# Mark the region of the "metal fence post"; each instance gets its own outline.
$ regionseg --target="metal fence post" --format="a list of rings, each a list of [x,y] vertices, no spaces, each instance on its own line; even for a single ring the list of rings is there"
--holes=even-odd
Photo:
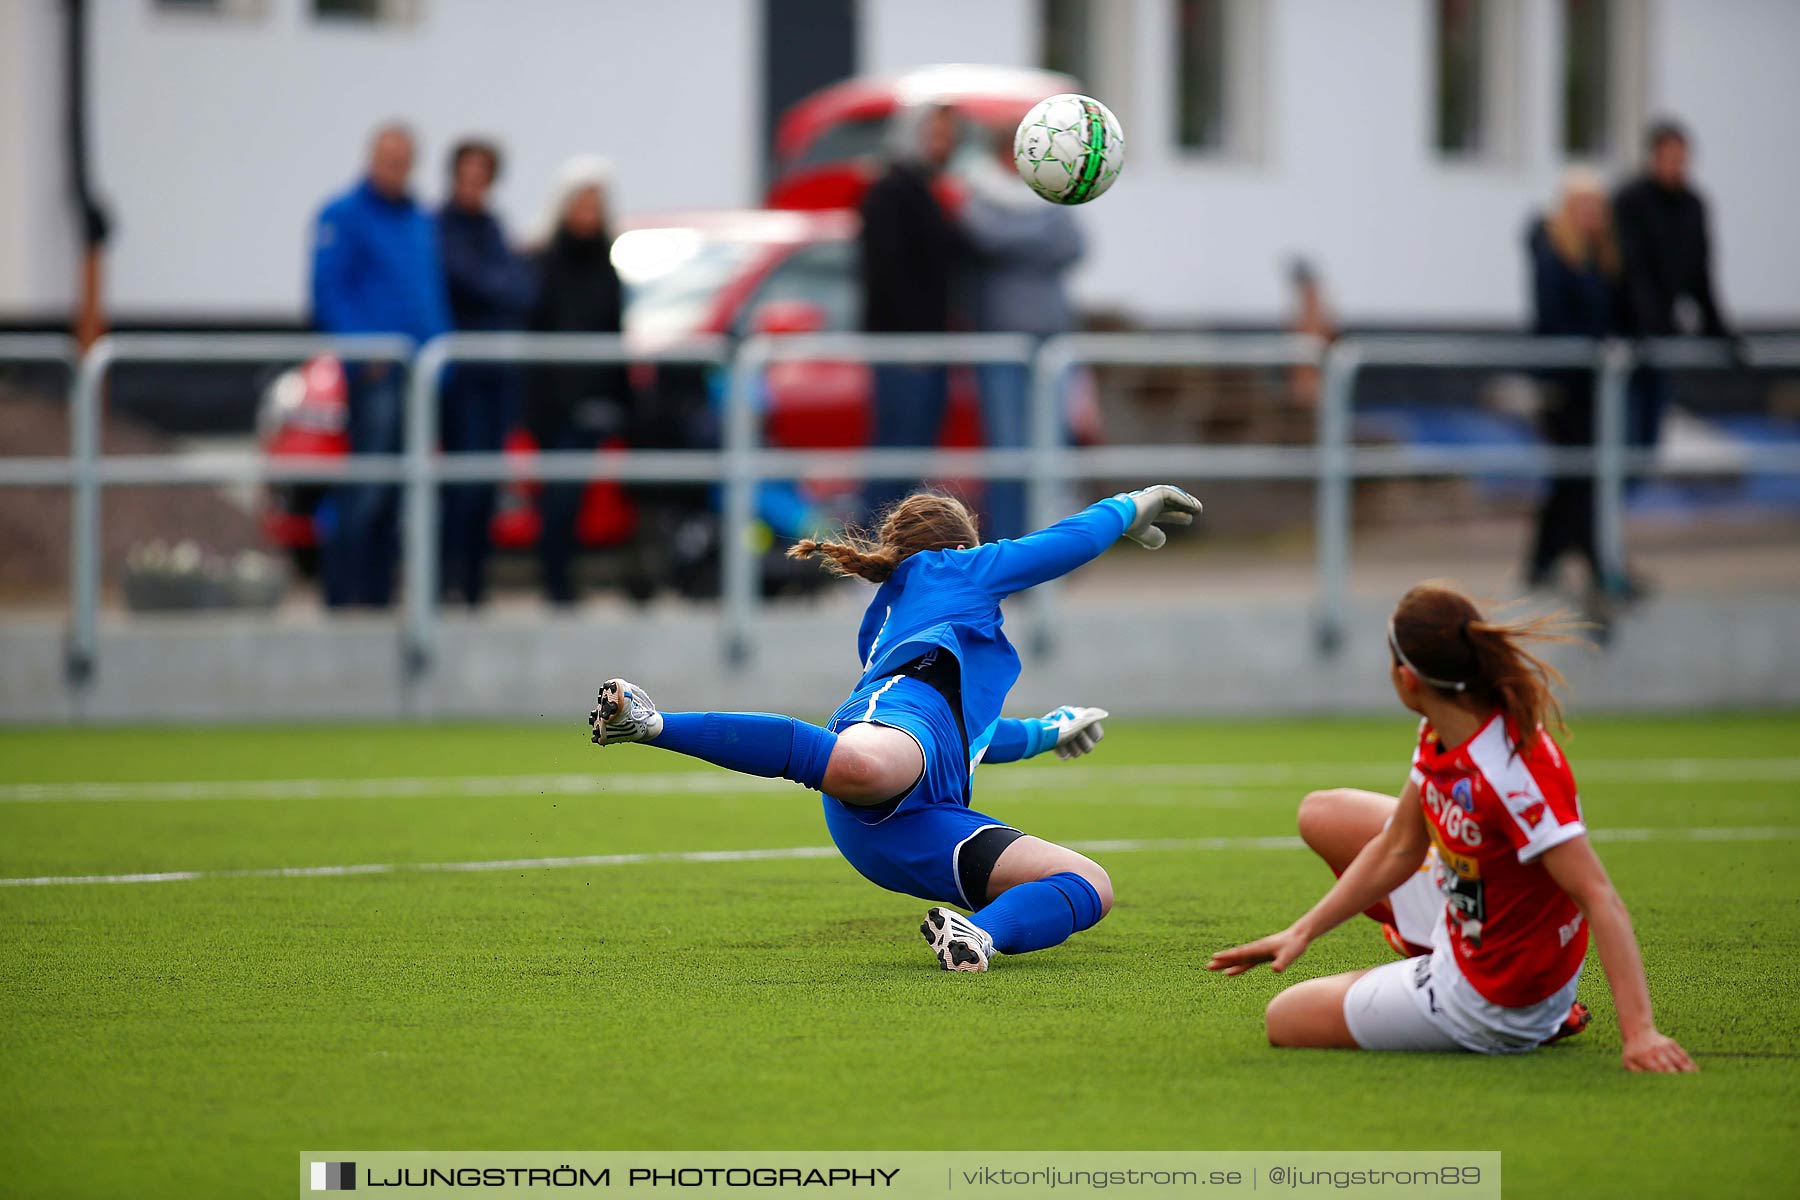
[[[551,482],[585,482],[601,474],[657,482],[711,481],[718,476],[690,459],[707,456],[702,451],[650,450],[636,452],[630,461],[603,465],[591,451],[541,451],[530,460],[519,460],[508,452],[440,454],[439,449],[439,397],[446,372],[459,363],[581,366],[644,363],[693,363],[717,368],[726,362],[722,338],[694,338],[667,347],[630,349],[623,335],[612,333],[533,333],[502,331],[446,333],[430,340],[414,356],[406,390],[406,442],[402,456],[404,486],[404,610],[402,630],[402,661],[409,684],[422,680],[433,668],[441,576],[440,491],[444,483],[500,482],[519,468]]]
[[[1601,369],[1596,376],[1596,410],[1594,478],[1594,517],[1598,555],[1602,570],[1609,579],[1623,578],[1625,561],[1624,538],[1626,408],[1635,359],[1629,344],[1615,340],[1602,347]]]
[[[445,335],[439,335],[422,346],[413,360],[406,388],[406,442],[403,449],[406,471],[403,517],[404,537],[403,582],[405,613],[402,654],[403,678],[409,686],[420,682],[430,671],[439,577],[438,492],[434,468],[438,436],[438,393],[448,354]]]
[[[97,480],[80,474],[81,446],[91,448],[84,458],[91,462],[98,450],[97,420],[84,427],[80,422],[76,392],[82,385],[82,359],[79,344],[70,336],[55,334],[0,334],[0,362],[54,364],[66,371],[71,392],[69,397],[71,457],[75,470],[62,481],[72,488],[70,543],[71,576],[75,573],[80,558],[75,551],[75,541],[84,526],[91,530],[97,523],[97,499],[93,496],[83,496],[83,486],[97,489]],[[91,675],[94,660],[91,646],[78,656],[72,618],[65,644],[65,676],[77,688]],[[95,384],[96,400],[88,406],[90,418],[97,415],[97,388]],[[76,589],[71,579],[71,609]],[[10,460],[9,465],[19,466],[20,460]],[[30,467],[40,467],[40,462],[30,461]],[[83,520],[89,509],[95,515]],[[54,474],[46,467],[46,476]]]
[[[1315,528],[1318,582],[1317,646],[1324,655],[1335,655],[1341,647],[1347,623],[1351,529],[1352,480],[1349,448],[1354,387],[1364,359],[1358,346],[1341,341],[1326,350],[1316,429],[1318,461]]]
[[[1058,504],[1067,482],[1061,472],[1064,448],[1062,399],[1074,361],[1071,334],[1053,336],[1041,344],[1031,362],[1031,408],[1029,421],[1030,473],[1027,483],[1029,529],[1042,529],[1059,519]],[[1046,659],[1054,653],[1058,622],[1055,586],[1044,583],[1028,592],[1032,622],[1026,650],[1034,660]]]
[[[755,510],[755,492],[759,481],[756,451],[758,442],[756,393],[770,358],[769,335],[753,335],[739,346],[729,370],[723,438],[724,476],[720,541],[725,627],[724,650],[728,664],[737,669],[750,663],[760,583],[758,565],[749,538]]]
[[[1049,337],[1039,347],[1033,358],[1030,423],[1031,470],[1028,485],[1030,528],[1041,529],[1058,519],[1058,488],[1062,481],[1059,470],[1063,442],[1062,397],[1074,362],[1071,334]]]
[[[65,676],[77,692],[89,685],[97,668],[98,618],[101,564],[99,451],[103,384],[115,356],[115,340],[107,335],[91,345],[79,364],[71,396],[70,438],[73,467],[70,556],[71,620],[65,656]]]
[[[99,607],[102,576],[101,491],[108,475],[100,454],[104,388],[111,368],[119,362],[169,362],[236,363],[308,357],[320,353],[368,357],[390,362],[402,360],[401,340],[387,336],[240,335],[118,334],[100,338],[81,360],[75,378],[70,407],[70,476],[73,488],[70,545],[71,613],[65,660],[66,676],[78,692],[97,671]],[[139,471],[128,482],[167,483],[191,481],[187,474]]]

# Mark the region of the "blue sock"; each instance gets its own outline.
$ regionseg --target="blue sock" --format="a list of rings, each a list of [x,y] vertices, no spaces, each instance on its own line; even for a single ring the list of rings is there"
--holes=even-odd
[[[1015,886],[969,918],[992,937],[998,952],[1017,955],[1058,945],[1075,933],[1095,925],[1102,916],[1100,897],[1094,887],[1077,873],[1062,872],[1038,881]]]
[[[983,761],[992,764],[1010,763],[1033,757],[1053,747],[1059,732],[1054,724],[1038,718],[1015,719],[1002,717],[996,723],[993,734]]]
[[[815,725],[772,713],[665,713],[663,732],[649,744],[701,759],[738,772],[763,777],[784,777],[819,791],[838,735]]]

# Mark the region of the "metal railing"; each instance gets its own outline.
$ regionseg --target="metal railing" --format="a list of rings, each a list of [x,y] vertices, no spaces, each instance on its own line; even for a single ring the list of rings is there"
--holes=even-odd
[[[61,367],[72,385],[80,359],[80,346],[73,337],[53,334],[0,334],[0,364],[13,364]],[[72,459],[58,456],[21,456],[0,459],[7,469],[0,472],[0,487],[68,486],[72,479]]]
[[[1120,478],[1175,481],[1270,480],[1316,483],[1317,635],[1327,653],[1342,641],[1348,606],[1353,483],[1371,478],[1592,475],[1602,562],[1622,563],[1624,481],[1635,473],[1694,474],[1745,471],[1800,475],[1800,447],[1752,446],[1670,462],[1625,444],[1626,397],[1632,371],[1645,365],[1668,369],[1722,368],[1740,361],[1717,343],[1676,342],[1639,345],[1560,339],[1472,337],[1349,337],[1327,347],[1312,338],[1284,335],[1078,334],[1037,341],[1018,335],[758,335],[736,346],[708,337],[653,350],[627,344],[615,335],[448,334],[417,349],[393,337],[117,335],[101,339],[79,360],[67,339],[0,338],[0,361],[60,361],[75,368],[68,458],[0,458],[0,486],[67,485],[73,490],[68,668],[77,688],[91,678],[98,651],[101,489],[121,484],[384,482],[404,485],[404,593],[400,648],[410,677],[430,671],[437,612],[439,484],[524,478],[721,485],[723,574],[722,651],[732,664],[748,663],[755,638],[760,565],[747,537],[759,485],[771,479],[949,477],[1023,480],[1038,525],[1057,517],[1059,491],[1071,482]],[[99,444],[100,409],[107,376],[120,363],[292,362],[325,352],[359,363],[409,363],[405,445],[400,455],[270,460],[256,452],[102,456]],[[645,451],[603,456],[585,452],[436,454],[438,395],[445,367],[455,363],[596,365],[664,363],[728,371],[721,449]],[[758,393],[769,366],[802,360],[879,364],[1015,364],[1032,371],[1030,445],[978,450],[795,450],[760,445]],[[1063,444],[1062,396],[1069,371],[1089,364],[1322,369],[1315,442],[1304,445],[1149,445],[1076,448]],[[1592,448],[1360,446],[1353,441],[1354,394],[1360,375],[1370,367],[1580,369],[1594,374],[1597,429]],[[1800,368],[1800,338],[1750,340],[1740,348],[1743,364],[1761,368]],[[1053,619],[1049,592],[1038,598],[1033,647],[1047,651]]]
[[[582,481],[599,478],[668,483],[706,482],[718,478],[714,456],[701,451],[639,450],[628,456],[599,456],[585,451],[436,455],[439,393],[445,367],[458,363],[558,366],[627,366],[638,363],[725,367],[730,346],[722,337],[695,338],[661,348],[629,348],[620,335],[496,333],[446,333],[420,348],[409,383],[405,451],[407,492],[404,507],[404,662],[409,678],[429,671],[439,591],[438,485],[443,482],[498,482],[521,477],[562,481]]]
[[[1025,478],[1028,469],[1017,452],[983,451],[952,454],[929,450],[811,451],[783,454],[761,450],[756,395],[768,365],[785,361],[848,361],[874,365],[953,365],[1011,364],[1029,367],[1036,345],[1032,338],[1014,334],[880,335],[825,333],[805,335],[756,335],[743,342],[733,363],[724,432],[725,482],[722,509],[722,581],[726,623],[726,655],[734,666],[748,662],[753,644],[759,565],[744,534],[753,520],[755,490],[761,482],[824,473],[868,479],[940,476],[949,473],[992,479]],[[1038,424],[1048,419],[1040,410],[1031,417]]]
[[[1590,476],[1595,480],[1595,537],[1603,571],[1624,570],[1624,509],[1627,478],[1633,475],[1691,475],[1744,472],[1800,474],[1800,446],[1744,446],[1731,455],[1693,456],[1684,461],[1663,460],[1655,449],[1627,446],[1627,403],[1632,374],[1640,368],[1674,370],[1800,367],[1800,338],[1752,339],[1735,351],[1724,343],[1694,339],[1657,340],[1635,343],[1564,338],[1465,336],[1342,338],[1326,354],[1318,432],[1320,458],[1316,515],[1317,639],[1321,651],[1335,654],[1344,636],[1350,590],[1351,496],[1355,480],[1399,477]],[[1374,366],[1454,369],[1489,368],[1522,370],[1589,369],[1594,375],[1595,430],[1592,447],[1361,447],[1353,444],[1354,389],[1361,371]]]
[[[300,359],[331,353],[348,361],[406,364],[414,348],[408,338],[387,336],[331,337],[307,335],[118,335],[102,337],[82,356],[71,397],[70,436],[73,491],[71,545],[71,613],[66,665],[71,682],[79,688],[91,678],[97,662],[101,561],[100,492],[105,484],[259,483],[272,478],[266,458],[254,452],[200,455],[100,456],[101,409],[105,382],[113,367],[122,363],[251,363]],[[383,481],[401,478],[399,463],[389,460],[346,461],[327,458],[315,464],[291,460],[284,479],[298,482]]]
[[[1033,386],[1034,421],[1030,509],[1034,528],[1056,521],[1067,482],[1138,478],[1144,482],[1190,480],[1294,480],[1310,478],[1316,460],[1312,452],[1302,447],[1268,446],[1131,445],[1076,449],[1066,446],[1059,418],[1070,374],[1077,368],[1096,366],[1148,366],[1234,368],[1288,368],[1320,365],[1326,345],[1318,339],[1301,335],[1208,335],[1163,333],[1155,334],[1071,334],[1047,339],[1037,356]],[[1052,653],[1056,624],[1056,589],[1042,585],[1032,591],[1033,626],[1028,647],[1036,657]]]
[[[0,334],[0,363],[62,366],[72,377],[81,356],[79,344],[73,337],[60,334]]]
[[[1443,449],[1409,446],[1398,455],[1377,456],[1353,446],[1354,392],[1363,369],[1370,366],[1531,369],[1575,368],[1595,371],[1597,409],[1596,452],[1575,451],[1575,471],[1595,474],[1597,497],[1623,487],[1615,458],[1624,437],[1622,372],[1604,369],[1622,350],[1580,338],[1378,338],[1344,339],[1327,352],[1317,429],[1318,465],[1315,523],[1318,592],[1317,641],[1322,652],[1334,653],[1343,639],[1349,592],[1349,551],[1353,528],[1352,490],[1355,479],[1381,475],[1534,474],[1557,473],[1542,450],[1534,447],[1523,454],[1513,447]],[[1620,561],[1611,551],[1613,526],[1609,500],[1597,500],[1596,521],[1603,565]]]

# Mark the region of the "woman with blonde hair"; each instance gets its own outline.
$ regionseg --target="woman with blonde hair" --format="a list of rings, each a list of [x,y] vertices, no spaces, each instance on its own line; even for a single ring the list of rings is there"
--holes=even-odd
[[[1566,172],[1557,209],[1530,227],[1527,240],[1532,269],[1534,308],[1533,333],[1544,336],[1607,338],[1618,330],[1620,257],[1603,182],[1592,170],[1577,167]],[[1593,480],[1587,476],[1553,477],[1538,516],[1526,574],[1531,588],[1549,588],[1554,582],[1556,568],[1563,555],[1576,552],[1587,565],[1594,589],[1617,592],[1622,581],[1608,580],[1599,558],[1595,529]],[[1558,447],[1591,447],[1594,439],[1594,372],[1586,367],[1543,371],[1544,397],[1541,418],[1546,438]]]
[[[591,722],[594,743],[638,742],[682,753],[749,775],[787,778],[822,793],[827,827],[838,849],[857,871],[881,887],[932,902],[920,930],[944,970],[985,972],[996,953],[1016,954],[1053,947],[1100,920],[1112,903],[1111,882],[1103,867],[1073,850],[1031,836],[971,808],[973,774],[978,764],[1012,762],[1054,749],[1065,760],[1086,753],[1101,740],[1103,709],[1064,706],[1038,719],[1004,719],[1000,710],[1021,666],[1003,630],[1001,600],[1079,568],[1122,536],[1153,550],[1166,540],[1161,526],[1191,523],[1201,504],[1178,487],[1158,485],[1110,498],[1024,538],[982,544],[970,510],[953,497],[917,491],[889,509],[874,536],[796,543],[790,555],[823,558],[831,573],[878,584],[857,635],[861,679],[825,727],[771,713],[660,712],[642,688],[616,677],[603,683]]]

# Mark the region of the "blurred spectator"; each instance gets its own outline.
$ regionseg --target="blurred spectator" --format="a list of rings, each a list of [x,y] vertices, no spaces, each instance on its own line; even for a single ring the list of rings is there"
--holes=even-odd
[[[1594,172],[1579,167],[1566,172],[1558,207],[1547,217],[1533,222],[1528,231],[1527,247],[1532,269],[1534,308],[1533,332],[1538,335],[1604,338],[1617,332],[1620,253],[1611,225],[1603,183]],[[1595,536],[1593,480],[1587,476],[1553,477],[1540,511],[1528,566],[1528,582],[1534,590],[1552,587],[1558,561],[1567,553],[1576,553],[1587,565],[1593,586],[1606,587]],[[1594,372],[1587,367],[1541,372],[1544,389],[1542,420],[1546,438],[1557,447],[1591,447],[1594,436]]]
[[[370,143],[366,177],[324,206],[315,224],[311,290],[314,321],[321,330],[335,334],[404,334],[422,342],[448,329],[449,317],[435,223],[408,193],[415,148],[408,128],[392,123],[377,130]],[[334,489],[325,526],[323,565],[326,602],[333,606],[363,605],[384,607],[391,603],[397,550],[398,487],[390,484],[350,484]],[[349,438],[352,454],[398,454],[405,420],[402,373],[386,364],[347,364]]]
[[[539,293],[528,324],[532,331],[614,333],[621,331],[623,298],[620,280],[612,264],[606,193],[610,166],[598,156],[582,155],[568,160],[558,172],[538,245]],[[631,417],[630,387],[623,366],[535,367],[528,375],[526,421],[541,450],[596,450],[605,440],[625,436]],[[570,605],[578,598],[572,575],[577,520],[586,487],[583,482],[554,482],[544,485],[540,506],[542,521],[540,548],[546,597],[555,605]]]
[[[932,186],[956,149],[960,127],[953,110],[937,104],[902,108],[890,124],[887,168],[866,193],[861,206],[862,226],[860,237],[863,327],[868,332],[942,333],[949,330],[952,280],[966,249],[961,234],[941,208]],[[947,369],[941,365],[878,365],[873,368],[874,396],[872,444],[877,447],[926,447],[935,445],[947,404]],[[915,480],[871,480],[864,497],[867,507],[875,513],[909,491]]]
[[[530,310],[535,290],[530,266],[508,247],[500,224],[487,205],[500,169],[500,153],[495,144],[467,139],[453,149],[450,160],[450,197],[438,214],[438,233],[452,319],[458,330],[504,330],[521,328]],[[443,383],[440,429],[441,446],[447,452],[493,453],[502,450],[505,434],[517,417],[518,370],[508,365],[468,364],[452,367]],[[470,607],[482,604],[497,486],[494,482],[447,484],[442,490],[443,583],[446,594],[459,591]]]
[[[1731,336],[1718,309],[1711,280],[1711,256],[1705,200],[1688,184],[1689,139],[1684,128],[1672,120],[1653,123],[1647,137],[1648,156],[1645,173],[1619,190],[1613,204],[1622,262],[1624,294],[1624,334],[1644,338],[1692,335],[1723,338]],[[1667,373],[1643,368],[1633,380],[1628,440],[1634,446],[1653,447],[1659,442],[1661,419],[1670,391]]]
[[[1624,268],[1627,332],[1640,337],[1695,335],[1721,338],[1731,336],[1717,306],[1711,279],[1711,260],[1706,203],[1688,183],[1689,140],[1684,129],[1670,120],[1653,124],[1648,136],[1648,159],[1645,173],[1619,190],[1613,204]]]
[[[1025,333],[1043,338],[1072,330],[1075,316],[1063,280],[1083,253],[1084,239],[1072,215],[1064,208],[1043,201],[1021,182],[1014,167],[1011,134],[996,137],[997,159],[981,155],[965,175],[969,192],[960,217],[973,252],[972,292],[974,325],[979,331]],[[982,421],[988,446],[1019,449],[1029,444],[1031,412],[1030,371],[1025,364],[995,363],[978,367]],[[1029,531],[1025,486],[1023,480],[990,480],[985,487],[985,539],[1015,538]]]

